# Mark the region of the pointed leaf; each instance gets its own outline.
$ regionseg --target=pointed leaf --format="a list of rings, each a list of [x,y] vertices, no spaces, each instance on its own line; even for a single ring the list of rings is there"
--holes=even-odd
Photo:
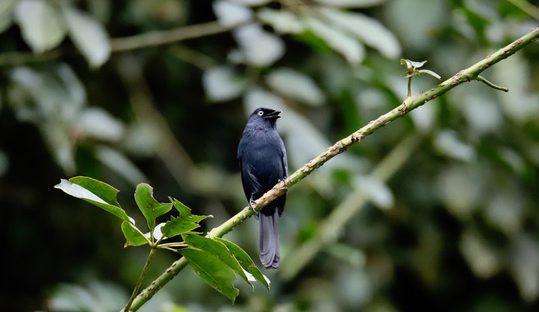
[[[124,247],[131,246],[140,246],[149,243],[148,239],[137,229],[135,225],[130,222],[125,221],[121,223],[121,228],[125,238],[126,238],[126,242],[124,246]]]
[[[135,200],[139,208],[143,214],[145,218],[150,229],[153,231],[155,224],[155,219],[160,216],[166,213],[172,209],[172,203],[161,203],[156,200],[153,196],[153,188],[149,185],[145,183],[141,183],[137,185],[135,193]]]
[[[75,45],[92,67],[99,67],[108,60],[110,53],[110,45],[107,33],[102,25],[92,16],[72,7],[65,7],[63,12],[69,31],[70,36]]]
[[[218,258],[211,254],[201,250],[193,248],[186,248],[179,251],[188,261],[196,273],[209,285],[221,293],[234,302],[240,291],[232,285],[236,277],[232,270]]]
[[[257,280],[261,283],[267,288],[269,289],[270,286],[269,281],[262,273],[258,268],[250,257],[242,248],[235,244],[227,240],[220,238],[216,238],[216,240],[224,244],[239,262],[241,266]]]
[[[129,221],[129,218],[125,211],[119,206],[116,197],[118,190],[111,186],[103,182],[87,177],[80,176],[78,177],[74,177],[69,180],[61,179],[61,181],[55,188],[59,189],[70,195],[84,200],[112,214],[125,221]]]
[[[33,51],[39,53],[54,48],[62,41],[65,36],[65,26],[55,7],[48,1],[21,0],[15,8],[15,13],[14,17],[22,31],[22,35],[26,43],[31,47]]]
[[[227,247],[227,246],[220,241],[198,235],[183,235],[184,241],[190,246],[204,251],[215,256],[228,266],[234,271],[238,274],[248,283],[253,287],[252,283],[250,282],[240,264]]]
[[[189,208],[179,201],[175,199],[171,199],[173,204],[175,208],[181,214],[177,217],[171,217],[171,219],[166,222],[162,229],[162,234],[169,238],[182,234],[190,232],[200,227],[199,223],[208,217],[203,215],[192,215],[190,208]]]

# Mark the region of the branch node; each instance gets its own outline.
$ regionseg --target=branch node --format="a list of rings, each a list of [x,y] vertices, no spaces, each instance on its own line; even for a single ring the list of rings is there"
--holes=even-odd
[[[493,83],[484,77],[480,75],[477,75],[474,79],[474,80],[480,81],[484,83],[488,86],[494,89],[506,92],[510,91],[509,90],[508,88],[497,85]]]

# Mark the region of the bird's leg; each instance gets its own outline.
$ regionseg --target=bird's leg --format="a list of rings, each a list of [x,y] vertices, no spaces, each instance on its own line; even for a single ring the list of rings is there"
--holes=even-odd
[[[256,211],[253,207],[253,206],[255,203],[255,199],[253,199],[253,196],[251,196],[248,202],[249,207],[254,213],[257,218],[258,218],[258,211]]]

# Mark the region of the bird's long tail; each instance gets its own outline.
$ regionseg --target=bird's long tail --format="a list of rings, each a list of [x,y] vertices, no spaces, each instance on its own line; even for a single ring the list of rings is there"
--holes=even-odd
[[[279,264],[280,256],[280,252],[278,220],[279,216],[277,209],[275,211],[272,215],[266,215],[260,212],[260,235],[259,239],[260,259],[265,268],[278,268]]]

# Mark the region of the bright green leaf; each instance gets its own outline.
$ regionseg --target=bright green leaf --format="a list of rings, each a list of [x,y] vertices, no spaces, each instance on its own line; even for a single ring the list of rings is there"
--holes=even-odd
[[[213,255],[202,250],[191,248],[186,248],[179,251],[189,262],[196,273],[209,285],[221,293],[234,302],[239,293],[239,290],[233,286],[233,281],[235,280],[236,276],[230,267]]]
[[[197,215],[192,215],[191,210],[181,202],[175,199],[171,199],[175,208],[181,214],[177,217],[171,217],[171,219],[165,223],[162,229],[162,233],[167,237],[172,237],[189,232],[201,226],[198,224],[209,216]]]
[[[253,287],[251,283],[244,272],[240,264],[227,247],[227,246],[220,241],[198,235],[183,235],[184,241],[190,246],[204,251],[215,256],[228,266],[238,274],[248,283]]]
[[[69,180],[62,179],[60,183],[54,186],[57,188],[74,197],[82,199],[108,212],[125,221],[129,221],[129,217],[123,209],[118,204],[116,197],[118,190],[111,186],[105,183],[88,177],[78,176],[79,177],[74,177]]]
[[[130,246],[140,246],[146,244],[150,243],[149,242],[135,225],[130,222],[125,221],[121,223],[121,228],[123,233],[126,240],[125,247]]]
[[[110,53],[110,45],[107,33],[102,25],[92,16],[72,7],[65,7],[63,13],[69,30],[69,34],[75,45],[92,67],[99,67],[108,60]]]
[[[15,19],[21,29],[24,40],[30,46],[34,52],[40,53],[55,47],[62,41],[65,35],[65,26],[55,7],[48,1],[21,0],[17,5],[15,9]]]
[[[145,183],[141,183],[137,185],[135,193],[135,200],[139,208],[143,214],[151,231],[155,226],[155,222],[156,218],[170,211],[172,207],[172,203],[161,203],[156,200],[153,196],[153,188],[149,185]]]
[[[241,248],[237,245],[227,240],[220,238],[216,238],[216,240],[224,244],[228,249],[234,256],[243,268],[244,269],[267,288],[269,289],[270,285],[269,286],[269,281],[261,272],[247,253]]]

